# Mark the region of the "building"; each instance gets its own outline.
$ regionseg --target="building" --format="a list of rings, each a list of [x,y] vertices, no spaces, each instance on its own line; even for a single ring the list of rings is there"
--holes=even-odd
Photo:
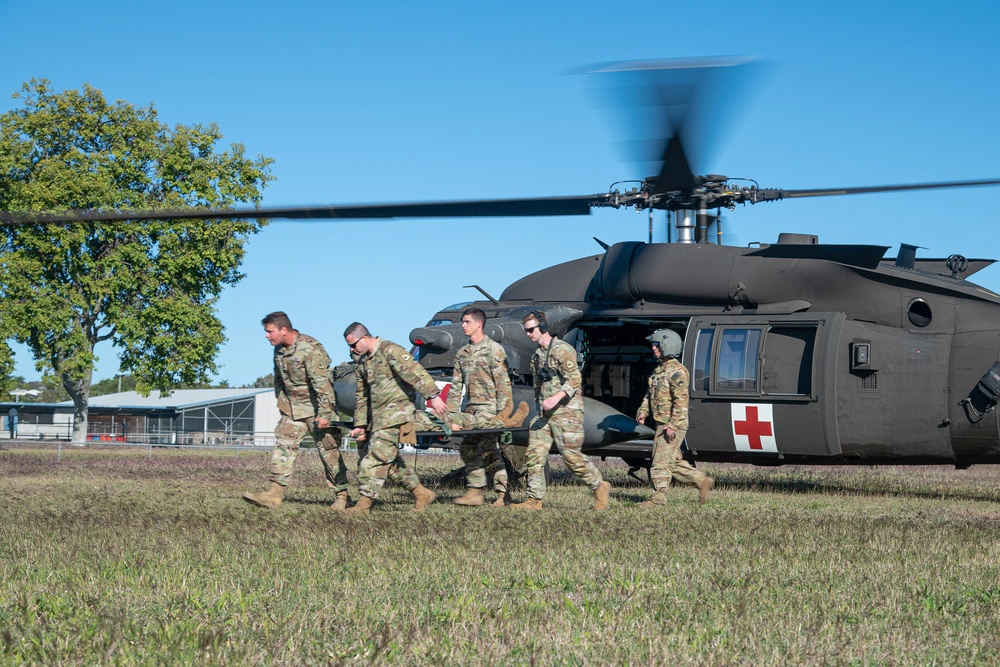
[[[157,444],[273,445],[273,429],[280,418],[273,388],[182,389],[163,397],[157,390],[144,397],[133,391],[90,397],[87,440],[146,442]],[[13,417],[17,438],[69,439],[72,433],[73,409],[71,401],[55,404],[27,403],[0,403],[0,412],[3,416],[4,435],[9,435]],[[16,409],[16,418],[9,412]]]

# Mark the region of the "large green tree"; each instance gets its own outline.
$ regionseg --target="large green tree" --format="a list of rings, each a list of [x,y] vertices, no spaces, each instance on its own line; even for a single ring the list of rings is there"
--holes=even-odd
[[[223,287],[239,281],[245,241],[266,222],[249,219],[228,221],[170,220],[136,222],[0,224],[0,371],[4,369],[6,339],[27,344],[41,372],[57,376],[75,404],[74,442],[84,442],[96,344],[109,340],[119,351],[122,371],[134,376],[140,392],[202,382],[217,370],[214,359],[225,338],[215,305]],[[53,91],[48,80],[38,79],[25,83],[14,97],[24,104],[0,116],[0,211],[28,211],[173,209],[188,206],[230,207],[240,202],[258,203],[270,176],[270,157],[247,158],[242,144],[217,153],[215,144],[223,137],[216,125],[167,126],[159,120],[154,106],[137,107],[123,101],[108,102],[100,91],[85,84],[81,90]]]

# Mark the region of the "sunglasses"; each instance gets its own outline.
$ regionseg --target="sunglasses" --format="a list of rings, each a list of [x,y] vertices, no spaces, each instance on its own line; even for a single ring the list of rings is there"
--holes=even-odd
[[[534,326],[525,328],[525,332],[529,334],[538,329],[540,327],[538,325]]]
[[[355,350],[357,345],[364,339],[368,337],[366,336],[362,336],[362,337],[358,339],[354,342],[348,344],[350,349]]]

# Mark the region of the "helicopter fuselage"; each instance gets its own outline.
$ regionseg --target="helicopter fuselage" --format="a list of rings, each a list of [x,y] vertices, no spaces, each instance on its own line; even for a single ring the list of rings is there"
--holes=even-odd
[[[1000,386],[1000,296],[964,279],[992,260],[917,260],[903,252],[896,262],[883,259],[887,247],[789,242],[746,248],[701,244],[651,244],[630,242],[613,245],[604,253],[547,268],[512,283],[497,300],[471,303],[488,313],[486,333],[506,347],[518,397],[532,399],[529,360],[534,348],[519,323],[529,310],[545,310],[551,328],[578,349],[586,397],[608,407],[607,414],[634,415],[655,363],[644,337],[659,328],[673,328],[685,340],[682,361],[691,373],[690,425],[685,444],[691,459],[777,465],[788,463],[949,464],[1000,463],[1000,429],[994,408]],[[461,310],[446,310],[431,318],[438,326],[414,329],[421,364],[444,379],[450,374],[454,352],[465,342],[458,325]],[[586,453],[640,462],[650,457],[651,443],[647,438],[612,442],[587,435]]]

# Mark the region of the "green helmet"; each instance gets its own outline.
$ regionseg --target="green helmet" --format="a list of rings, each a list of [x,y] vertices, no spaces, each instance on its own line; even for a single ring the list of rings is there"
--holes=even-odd
[[[672,330],[668,329],[661,329],[653,332],[646,338],[651,343],[659,346],[664,357],[680,357],[682,350],[682,342],[680,336]]]

